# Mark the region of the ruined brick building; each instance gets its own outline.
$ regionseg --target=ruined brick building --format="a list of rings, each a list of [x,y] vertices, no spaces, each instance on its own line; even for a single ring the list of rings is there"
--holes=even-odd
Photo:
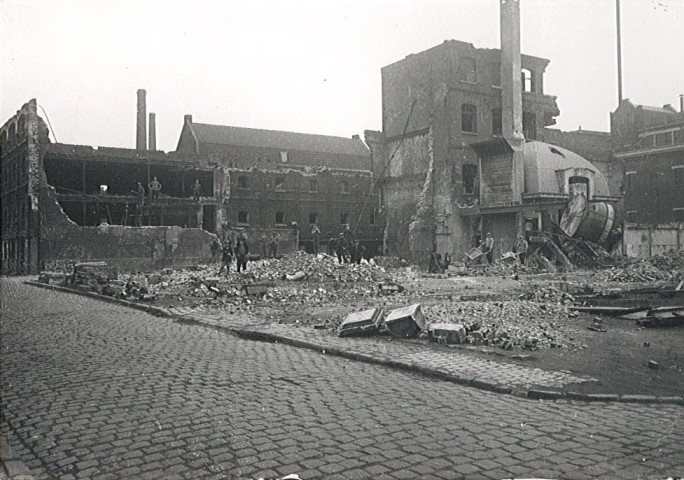
[[[603,172],[580,156],[544,142],[546,134],[559,112],[555,98],[544,92],[544,73],[549,60],[520,54],[519,3],[512,1],[501,3],[501,49],[479,49],[468,43],[452,40],[382,68],[382,132],[367,132],[367,141],[375,157],[374,170],[382,186],[382,202],[386,219],[386,241],[388,253],[409,258],[420,264],[426,263],[431,252],[446,252],[459,256],[472,247],[475,236],[491,230],[497,240],[495,254],[509,249],[517,234],[527,228],[543,229],[551,222],[558,223],[571,195],[570,183],[576,180],[592,185],[588,192],[591,200],[613,200]],[[552,132],[550,136],[562,143],[569,139]]]
[[[197,123],[193,123],[191,115],[186,115],[177,149],[178,154],[208,155],[230,172],[230,197],[223,221],[228,228],[262,229],[267,228],[285,228],[295,223],[298,227],[299,244],[307,249],[312,242],[310,231],[313,224],[317,224],[325,240],[335,236],[347,225],[372,253],[378,253],[381,247],[383,223],[378,210],[378,193],[373,191],[372,160],[369,149],[357,135],[350,138]]]
[[[209,259],[211,240],[244,232],[252,239],[254,252],[258,252],[257,239],[276,231],[280,236],[282,253],[309,246],[311,224],[318,223],[324,243],[348,225],[373,254],[382,244],[382,220],[377,211],[378,194],[372,194],[371,153],[358,138],[343,138],[193,124],[187,116],[176,152],[164,153],[155,149],[154,113],[149,116],[149,138],[144,90],[138,91],[138,117],[135,149],[110,148],[50,143],[47,126],[37,113],[37,101],[31,100],[0,128],[2,177],[2,273],[35,273],[46,267],[78,261],[106,261],[124,270],[144,270],[193,264]],[[148,185],[154,177],[163,185],[158,199],[150,199]],[[192,193],[192,184],[198,181],[202,189],[198,200]],[[139,183],[146,192],[141,197],[137,192]],[[225,137],[225,132],[233,132],[233,137]]]

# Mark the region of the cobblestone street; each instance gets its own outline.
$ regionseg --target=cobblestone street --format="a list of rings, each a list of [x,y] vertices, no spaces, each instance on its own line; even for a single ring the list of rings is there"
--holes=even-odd
[[[36,479],[123,479],[274,478],[297,472],[303,480],[320,479],[481,478],[538,477],[572,479],[609,478],[665,478],[684,474],[684,409],[677,405],[655,405],[536,401],[479,390],[281,344],[242,340],[220,328],[188,324],[80,296],[28,286],[15,279],[2,278],[2,429],[14,458],[23,462]]]

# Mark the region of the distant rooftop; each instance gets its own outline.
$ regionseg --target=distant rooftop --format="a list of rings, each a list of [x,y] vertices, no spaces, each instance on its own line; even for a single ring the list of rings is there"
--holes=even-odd
[[[268,148],[286,151],[304,151],[359,156],[369,156],[370,152],[364,143],[358,138],[351,138],[270,130],[257,129],[207,124],[197,123],[187,123],[199,143]]]

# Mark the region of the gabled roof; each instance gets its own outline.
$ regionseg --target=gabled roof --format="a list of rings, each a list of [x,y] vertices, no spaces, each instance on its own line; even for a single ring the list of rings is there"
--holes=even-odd
[[[370,156],[370,151],[360,139],[270,130],[256,129],[197,123],[186,123],[199,143],[268,148],[286,151],[304,151],[359,156]]]

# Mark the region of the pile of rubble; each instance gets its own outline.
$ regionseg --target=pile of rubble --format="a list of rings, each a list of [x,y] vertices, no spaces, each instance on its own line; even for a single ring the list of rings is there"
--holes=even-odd
[[[670,281],[675,282],[684,279],[684,252],[676,251],[672,251],[646,259],[625,260],[621,265],[597,272],[598,279],[602,281],[626,283],[645,283],[659,281]]]
[[[463,324],[466,333],[465,342],[470,344],[498,346],[507,350],[518,348],[532,350],[539,348],[570,348],[581,349],[585,346],[575,341],[572,328],[568,327],[562,320],[577,316],[574,312],[569,312],[567,306],[571,301],[570,297],[563,297],[561,302],[540,303],[523,300],[485,302],[463,301],[456,303],[432,305],[425,307],[426,316],[431,324]]]
[[[572,329],[562,323],[562,319],[577,316],[564,306],[548,305],[525,301],[483,302],[462,301],[457,303],[426,305],[415,304],[386,312],[379,308],[350,313],[337,328],[340,337],[385,334],[401,338],[423,338],[438,343],[494,346],[507,350],[521,349],[526,350],[535,350],[541,348],[570,348],[579,350],[587,347],[574,339]]]

